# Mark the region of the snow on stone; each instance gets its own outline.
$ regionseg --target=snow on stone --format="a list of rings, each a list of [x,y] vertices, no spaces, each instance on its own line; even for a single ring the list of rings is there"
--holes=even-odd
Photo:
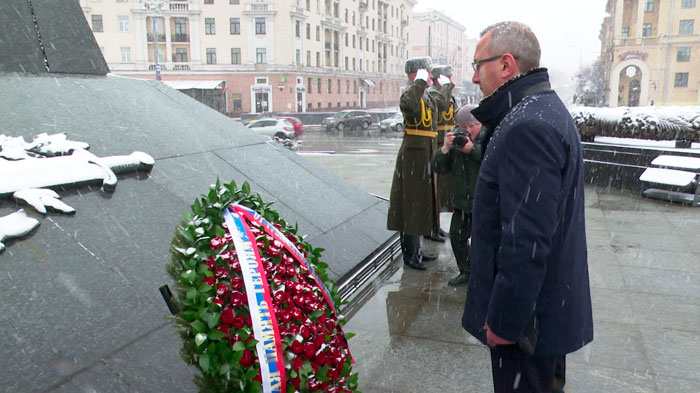
[[[31,206],[40,213],[44,214],[48,213],[46,209],[48,207],[61,212],[71,214],[75,212],[75,209],[64,203],[59,200],[60,196],[55,191],[48,189],[24,189],[14,193],[13,196],[16,200],[21,200]]]
[[[3,241],[10,238],[15,238],[24,236],[36,228],[39,224],[38,220],[27,216],[25,210],[21,209],[16,212],[0,218],[0,251],[4,250],[5,248]]]

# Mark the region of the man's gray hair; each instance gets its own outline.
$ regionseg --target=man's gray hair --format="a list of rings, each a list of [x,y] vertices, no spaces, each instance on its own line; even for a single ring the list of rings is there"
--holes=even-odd
[[[539,67],[541,52],[539,43],[535,35],[529,27],[523,23],[512,21],[507,21],[494,24],[483,30],[480,35],[482,38],[486,33],[491,33],[491,37],[485,48],[489,54],[494,55],[509,53],[516,57],[516,61],[522,73],[526,72]]]

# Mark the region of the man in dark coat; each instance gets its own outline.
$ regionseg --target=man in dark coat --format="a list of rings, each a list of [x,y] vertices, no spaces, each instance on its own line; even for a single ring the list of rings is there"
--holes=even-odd
[[[503,22],[489,27],[483,31],[475,50],[473,83],[479,84],[485,97],[473,113],[484,126],[483,157],[474,199],[471,254],[472,269],[462,323],[464,328],[478,339],[491,347],[492,370],[495,392],[563,392],[566,354],[577,350],[594,339],[588,272],[584,212],[584,187],[581,143],[569,112],[550,86],[547,70],[539,68],[540,48],[537,39],[528,27],[516,22]]]
[[[451,92],[453,85],[445,75],[441,77],[442,86],[438,92],[429,96],[426,91],[429,85],[431,66],[431,58],[421,57],[406,60],[405,71],[411,83],[401,96],[399,105],[404,118],[404,137],[397,156],[395,170],[393,175],[387,224],[387,229],[400,231],[404,263],[408,266],[420,270],[425,270],[426,266],[423,262],[437,257],[423,253],[420,243],[420,235],[430,235],[436,225],[438,216],[434,174],[430,171],[429,162],[436,148],[437,107],[446,101]]]
[[[438,174],[451,174],[449,192],[453,209],[452,218],[449,231],[451,245],[459,271],[459,274],[447,283],[451,286],[467,285],[470,276],[471,266],[469,255],[470,248],[469,241],[471,234],[472,209],[474,192],[479,171],[482,153],[481,139],[480,135],[481,125],[471,113],[475,106],[466,106],[461,108],[455,118],[460,127],[445,134],[444,142],[431,161],[431,168]],[[458,130],[465,133],[457,143],[455,134]]]

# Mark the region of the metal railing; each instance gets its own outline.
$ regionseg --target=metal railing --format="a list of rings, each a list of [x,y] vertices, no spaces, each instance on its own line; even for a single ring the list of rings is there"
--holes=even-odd
[[[174,42],[178,42],[180,43],[185,42],[189,42],[189,35],[187,34],[177,33],[171,35],[171,41]]]
[[[158,33],[157,35],[156,33],[156,41],[161,42],[165,42],[166,40],[166,38],[165,34]],[[152,33],[147,33],[147,42],[154,42],[154,34]]]

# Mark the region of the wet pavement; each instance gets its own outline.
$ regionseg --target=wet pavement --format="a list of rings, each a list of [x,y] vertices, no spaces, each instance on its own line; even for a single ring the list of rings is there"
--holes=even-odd
[[[595,326],[595,339],[592,343],[567,357],[567,393],[700,393],[700,209],[641,198],[637,193],[589,186],[586,190],[586,212],[590,278]],[[346,312],[349,318],[346,330],[358,334],[349,341],[360,377],[360,390],[365,393],[492,392],[488,350],[462,329],[460,322],[467,287],[451,288],[446,282],[458,272],[448,243],[436,243],[423,240],[425,249],[441,256],[423,272],[404,268],[400,260],[396,260],[357,296]],[[376,194],[388,195],[395,151],[355,152],[350,151],[327,155],[305,154],[310,158],[342,177]],[[399,145],[400,138],[370,135],[352,142],[360,146],[378,146],[385,143]],[[444,230],[449,226],[449,214],[442,213],[441,221]],[[315,144],[310,139],[305,147],[312,151]]]

